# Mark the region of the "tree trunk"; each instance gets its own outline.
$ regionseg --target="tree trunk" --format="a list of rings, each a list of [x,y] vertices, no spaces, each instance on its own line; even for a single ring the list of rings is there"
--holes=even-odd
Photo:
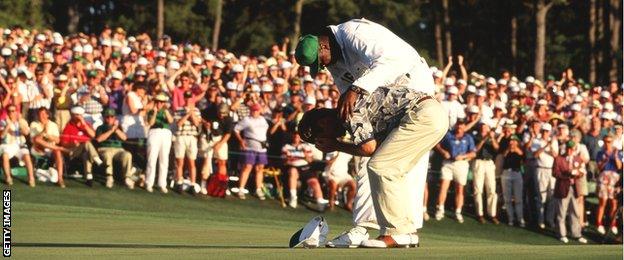
[[[536,23],[536,32],[535,61],[534,68],[535,78],[544,81],[544,71],[546,48],[545,44],[546,42],[546,20],[547,14],[549,10],[552,5],[552,2],[547,4],[546,5],[545,0],[537,0],[535,17]]]
[[[30,5],[31,10],[29,18],[29,25],[36,28],[43,25],[42,8],[42,4],[41,0],[31,0]]]
[[[588,37],[590,49],[589,62],[589,75],[588,79],[591,84],[596,84],[596,63],[597,59],[596,54],[596,8],[596,0],[590,0],[589,17],[589,26]]]
[[[79,3],[75,2],[76,1],[71,1],[68,7],[67,16],[68,14],[68,21],[67,30],[69,34],[71,34],[76,33],[80,20]]]
[[[443,13],[444,25],[445,43],[446,55],[448,56],[452,56],[452,45],[451,28],[450,24],[449,7],[448,0],[442,0]]]
[[[295,18],[293,22],[293,29],[292,38],[290,42],[290,49],[293,50],[295,49],[298,42],[298,40],[300,36],[300,27],[302,12],[304,1],[305,0],[297,0],[295,4],[294,10],[295,12]]]
[[[603,80],[605,74],[603,71],[604,67],[603,63],[605,54],[604,51],[605,47],[604,40],[605,42],[604,31],[604,4],[603,0],[597,0],[596,21],[596,45],[597,43],[596,50],[596,54],[597,76],[597,81]]]
[[[511,30],[510,43],[511,59],[512,57],[511,65],[511,69],[514,74],[516,71],[517,50],[517,16],[513,13],[511,20]]]
[[[164,0],[158,0],[157,7],[157,38],[161,38],[163,36],[164,32]]]
[[[611,0],[610,3],[609,21],[611,34],[610,37],[610,55],[611,63],[609,73],[609,80],[614,81],[618,81],[618,59],[617,55],[620,47],[620,41],[621,19],[620,21],[621,9],[620,11],[621,4],[620,0]]]
[[[438,10],[439,10],[437,5],[433,7],[434,17],[434,34],[435,42],[436,54],[437,62],[440,66],[444,66],[443,40],[442,39],[442,24]]]
[[[219,39],[220,29],[221,25],[222,15],[223,0],[217,0],[216,8],[215,13],[215,18],[213,30],[212,41],[212,50],[215,51],[218,49]]]

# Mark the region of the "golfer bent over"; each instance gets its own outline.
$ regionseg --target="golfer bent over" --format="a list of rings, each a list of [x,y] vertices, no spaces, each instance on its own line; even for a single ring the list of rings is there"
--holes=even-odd
[[[368,167],[372,198],[381,234],[377,239],[365,241],[362,246],[373,247],[415,246],[418,242],[411,207],[405,204],[410,195],[410,186],[406,179],[407,172],[442,139],[448,128],[448,123],[438,114],[443,110],[441,104],[432,97],[399,84],[389,87],[380,87],[370,94],[362,92],[354,106],[352,118],[343,122],[339,117],[337,110],[331,109],[317,109],[307,112],[302,119],[299,128],[302,138],[309,142],[314,142],[319,149],[325,152],[336,150],[360,156],[371,156]],[[352,137],[352,143],[339,141],[338,138],[344,136],[346,130]]]

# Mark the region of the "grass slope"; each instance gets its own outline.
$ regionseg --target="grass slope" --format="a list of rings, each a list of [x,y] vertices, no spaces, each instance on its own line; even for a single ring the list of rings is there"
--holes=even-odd
[[[12,194],[13,208],[13,257],[31,259],[40,257],[83,259],[87,257],[110,258],[176,258],[180,259],[199,258],[308,258],[333,259],[345,257],[372,258],[386,257],[397,258],[521,258],[546,259],[575,257],[580,258],[622,259],[622,245],[581,245],[572,241],[570,245],[562,245],[555,238],[524,229],[489,224],[481,225],[471,218],[467,218],[465,224],[459,224],[448,218],[441,221],[429,221],[421,231],[421,247],[416,249],[373,250],[369,249],[287,249],[289,237],[316,213],[303,209],[283,209],[273,200],[262,201],[252,198],[243,201],[231,198],[221,199],[174,194],[150,194],[142,190],[129,190],[122,188],[115,188],[111,191],[99,185],[89,188],[79,183],[70,181],[68,188],[63,190],[43,183],[32,189],[21,183],[14,185]],[[324,214],[330,225],[330,238],[350,227],[350,214],[342,209]]]

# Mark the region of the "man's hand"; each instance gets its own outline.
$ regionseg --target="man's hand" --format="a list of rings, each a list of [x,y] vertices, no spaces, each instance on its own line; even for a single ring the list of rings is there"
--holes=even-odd
[[[315,144],[316,148],[326,153],[332,152],[337,150],[338,144],[337,140],[334,138],[316,138],[316,140]]]
[[[340,118],[344,121],[348,120],[351,116],[352,115],[354,106],[358,96],[358,94],[354,91],[350,89],[341,95],[338,101],[338,106],[337,108],[340,114]]]

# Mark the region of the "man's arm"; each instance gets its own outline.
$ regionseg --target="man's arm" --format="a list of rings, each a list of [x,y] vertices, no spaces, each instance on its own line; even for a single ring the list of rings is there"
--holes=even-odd
[[[359,156],[369,157],[373,155],[377,147],[377,140],[373,139],[370,140],[358,145],[349,143],[345,143],[333,138],[317,138],[315,145],[318,149],[322,151],[327,153],[329,152],[338,151],[354,155]]]

